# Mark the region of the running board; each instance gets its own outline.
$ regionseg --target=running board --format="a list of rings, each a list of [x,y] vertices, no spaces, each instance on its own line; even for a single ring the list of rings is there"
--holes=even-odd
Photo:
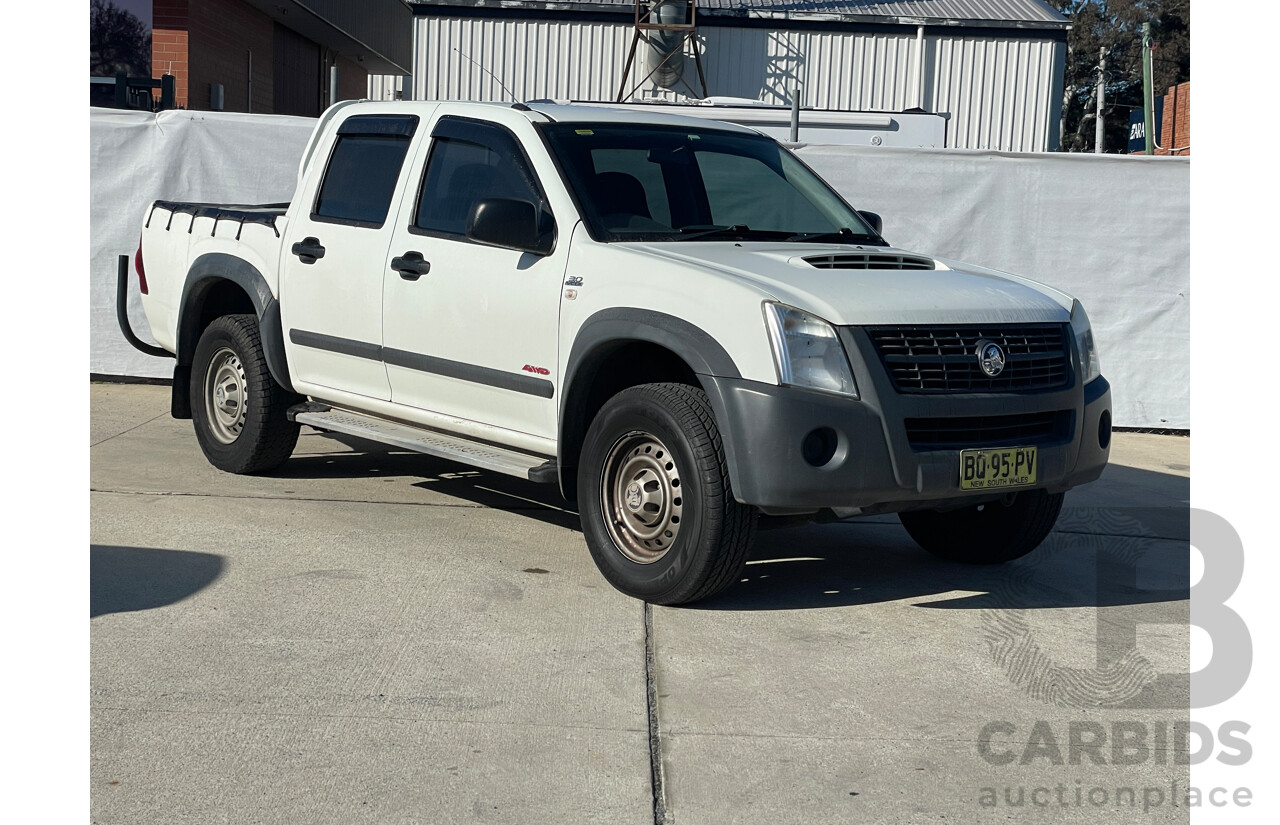
[[[553,482],[558,480],[555,460],[516,451],[459,437],[422,429],[353,412],[329,408],[325,404],[303,403],[289,409],[288,418],[321,430],[343,433],[410,450],[537,482]]]

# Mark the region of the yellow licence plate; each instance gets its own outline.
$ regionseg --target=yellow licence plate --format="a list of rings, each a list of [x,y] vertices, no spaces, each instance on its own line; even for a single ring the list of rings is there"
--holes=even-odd
[[[1027,486],[1036,483],[1038,466],[1037,447],[1030,446],[995,449],[978,449],[962,450],[960,454],[960,490],[992,489]]]

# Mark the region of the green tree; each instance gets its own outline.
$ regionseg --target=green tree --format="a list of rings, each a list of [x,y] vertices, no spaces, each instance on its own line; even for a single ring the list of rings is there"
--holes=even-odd
[[[90,76],[110,76],[123,72],[133,77],[151,77],[151,34],[137,17],[129,11],[119,8],[109,0],[90,0]]]
[[[1105,85],[1105,150],[1111,152],[1126,152],[1130,111],[1142,106],[1142,47],[1140,30],[1143,23],[1150,23],[1157,47],[1153,53],[1153,96],[1160,97],[1169,87],[1190,79],[1190,0],[1050,0],[1051,4],[1073,22],[1068,37],[1061,129],[1063,151],[1093,151],[1096,140],[1096,93],[1100,75]]]

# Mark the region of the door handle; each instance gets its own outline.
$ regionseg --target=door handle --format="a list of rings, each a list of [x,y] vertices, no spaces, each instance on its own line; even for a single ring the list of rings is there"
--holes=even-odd
[[[399,273],[403,279],[415,281],[424,274],[429,274],[431,264],[424,259],[420,252],[414,251],[409,251],[400,256],[394,257],[391,262],[391,268]]]
[[[291,253],[298,257],[303,264],[313,264],[319,259],[324,257],[326,249],[316,237],[306,237],[302,241],[292,244]]]

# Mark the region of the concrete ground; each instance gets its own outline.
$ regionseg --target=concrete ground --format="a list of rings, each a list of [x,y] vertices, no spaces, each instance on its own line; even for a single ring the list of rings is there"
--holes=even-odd
[[[96,823],[641,823],[1186,822],[1189,640],[1189,438],[1117,433],[1110,465],[1099,482],[1070,493],[1056,532],[1033,555],[997,569],[943,563],[918,550],[893,517],[762,532],[742,581],[717,598],[688,608],[650,608],[611,589],[595,570],[573,514],[545,487],[369,443],[304,431],[291,462],[269,478],[226,475],[206,464],[188,422],[170,419],[166,387],[98,384],[91,386],[91,813]]]

